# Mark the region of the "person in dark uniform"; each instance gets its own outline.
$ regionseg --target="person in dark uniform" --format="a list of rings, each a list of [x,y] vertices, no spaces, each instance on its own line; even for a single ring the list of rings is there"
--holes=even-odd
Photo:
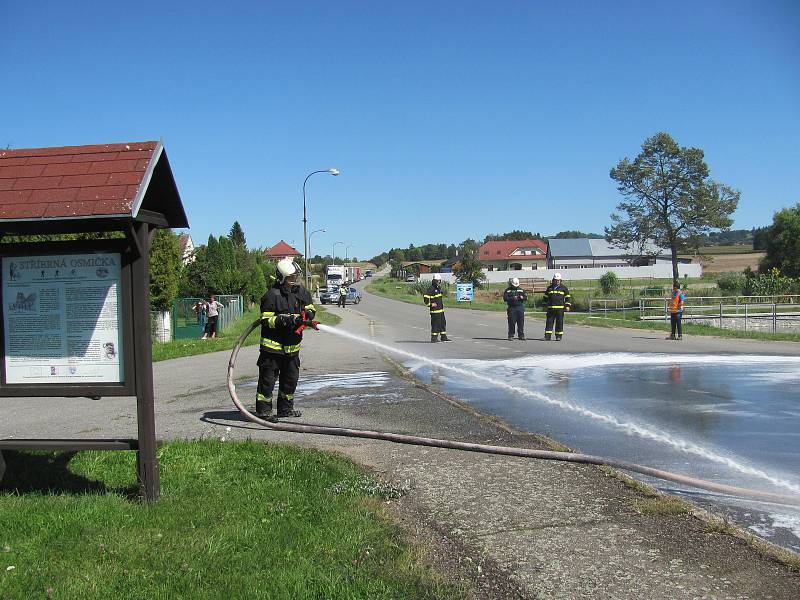
[[[518,338],[521,342],[525,340],[524,329],[524,304],[527,300],[527,295],[525,291],[519,287],[519,279],[515,277],[509,279],[509,285],[505,290],[503,294],[503,299],[507,304],[508,334],[508,340],[514,340],[515,329]]]
[[[447,336],[446,327],[446,321],[444,313],[443,296],[441,289],[441,284],[442,276],[438,273],[434,273],[431,286],[423,297],[424,303],[429,306],[431,321],[431,342],[438,342],[440,335],[442,343],[450,341]]]
[[[571,310],[571,297],[566,286],[561,283],[561,273],[555,273],[551,283],[545,291],[545,302],[548,306],[546,319],[545,336],[545,340],[550,340],[554,332],[556,341],[560,341],[564,335],[563,326],[563,322],[564,312]]]
[[[298,383],[300,362],[299,355],[303,331],[296,331],[303,322],[301,313],[305,312],[306,321],[313,320],[316,312],[309,293],[302,285],[297,284],[297,278],[301,268],[289,257],[278,262],[276,272],[277,280],[261,299],[261,337],[259,357],[257,363],[259,374],[256,399],[256,416],[263,418],[271,418],[273,406],[272,402],[274,385],[278,380],[277,417],[298,417],[302,414],[294,409],[294,393]]]
[[[346,307],[346,299],[348,291],[347,282],[343,282],[339,287],[339,297],[337,306],[344,308]]]

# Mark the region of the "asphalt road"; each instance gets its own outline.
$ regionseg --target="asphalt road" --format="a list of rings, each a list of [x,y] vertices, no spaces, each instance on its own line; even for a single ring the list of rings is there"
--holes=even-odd
[[[449,358],[504,359],[527,354],[552,353],[643,352],[674,353],[753,354],[800,356],[800,343],[751,340],[738,340],[705,336],[695,337],[686,334],[681,342],[665,340],[662,332],[621,328],[611,329],[570,324],[570,314],[565,316],[565,335],[561,342],[543,341],[544,320],[526,315],[525,330],[527,341],[507,341],[507,324],[505,312],[494,312],[452,308],[445,310],[448,335],[454,342],[430,344],[430,321],[428,307],[396,301],[365,293],[363,301],[357,306],[348,305],[347,309],[363,314],[374,322],[370,335],[380,342],[431,358]],[[356,285],[363,288],[370,280],[366,280]],[[331,311],[342,310],[332,306]]]

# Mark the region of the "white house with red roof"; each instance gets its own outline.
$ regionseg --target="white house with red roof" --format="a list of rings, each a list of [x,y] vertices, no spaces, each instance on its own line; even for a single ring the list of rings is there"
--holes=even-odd
[[[280,241],[270,248],[265,250],[264,253],[268,260],[276,262],[284,258],[290,258],[295,259],[301,257],[303,254],[281,239]]]
[[[547,268],[547,243],[541,240],[514,240],[510,241],[489,241],[480,246],[479,253],[479,259],[484,268],[488,271],[494,271],[535,270]]]

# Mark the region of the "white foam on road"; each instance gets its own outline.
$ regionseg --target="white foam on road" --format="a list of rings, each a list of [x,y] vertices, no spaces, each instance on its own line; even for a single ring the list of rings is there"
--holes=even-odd
[[[664,444],[688,454],[702,457],[710,461],[727,466],[741,473],[753,476],[800,495],[800,485],[746,464],[738,457],[726,456],[697,444],[660,431],[651,424],[621,420],[617,417],[589,409],[575,402],[561,400],[527,388],[510,384],[508,380],[491,370],[491,376],[480,372],[485,369],[487,364],[494,365],[513,362],[515,369],[521,363],[528,361],[541,368],[541,361],[551,360],[566,364],[566,356],[532,357],[502,361],[454,360],[433,359],[353,334],[344,330],[320,324],[320,330],[364,343],[417,361],[418,367],[427,364],[480,381],[496,389],[500,389],[578,414],[630,435]],[[603,364],[642,364],[642,360],[660,359],[660,364],[675,364],[664,359],[674,359],[673,355],[654,355],[623,353],[573,355],[578,360],[584,361],[584,367],[597,366],[597,359]],[[677,355],[687,363],[691,361],[707,365],[709,355]],[[800,367],[800,358],[790,357],[766,357],[754,356],[753,359],[769,358],[773,361],[791,361]],[[741,357],[718,356],[722,360],[730,360],[730,364],[741,364]]]

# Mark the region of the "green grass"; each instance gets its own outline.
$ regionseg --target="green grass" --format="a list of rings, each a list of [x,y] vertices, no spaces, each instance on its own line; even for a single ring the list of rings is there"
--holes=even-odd
[[[162,498],[151,506],[129,497],[135,486],[135,456],[133,452],[30,453],[7,452],[8,472],[0,490],[0,599],[56,598],[175,599],[261,598],[278,599],[463,598],[421,563],[415,549],[401,541],[403,534],[382,515],[384,499],[397,497],[397,489],[384,485],[364,485],[372,479],[347,459],[317,451],[247,442],[204,441],[167,443],[159,448]]]
[[[162,343],[154,343],[152,348],[153,362],[170,359],[224,350],[231,350],[242,333],[256,320],[261,317],[258,306],[246,311],[242,318],[238,320],[216,338],[207,340],[195,339],[185,339]],[[317,320],[328,325],[336,325],[342,320],[339,316],[326,311],[325,307],[317,306]],[[254,345],[259,343],[259,329],[256,329],[246,340],[245,345]]]
[[[606,313],[611,317],[601,318],[581,312],[570,312],[565,314],[565,324],[580,324],[597,327],[616,328],[621,327],[645,330],[669,332],[670,326],[669,322],[636,320],[639,314],[638,310],[616,313]],[[800,334],[790,333],[768,333],[723,329],[684,321],[683,328],[685,335],[715,336],[729,338],[800,342]],[[411,285],[386,278],[381,278],[367,286],[367,291],[376,295],[413,304],[423,304],[421,296],[414,293]],[[506,311],[506,305],[500,300],[493,303],[459,303],[448,297],[444,303],[447,308],[459,309],[468,308],[477,310]],[[544,310],[526,308],[526,318],[543,319],[545,315]]]

